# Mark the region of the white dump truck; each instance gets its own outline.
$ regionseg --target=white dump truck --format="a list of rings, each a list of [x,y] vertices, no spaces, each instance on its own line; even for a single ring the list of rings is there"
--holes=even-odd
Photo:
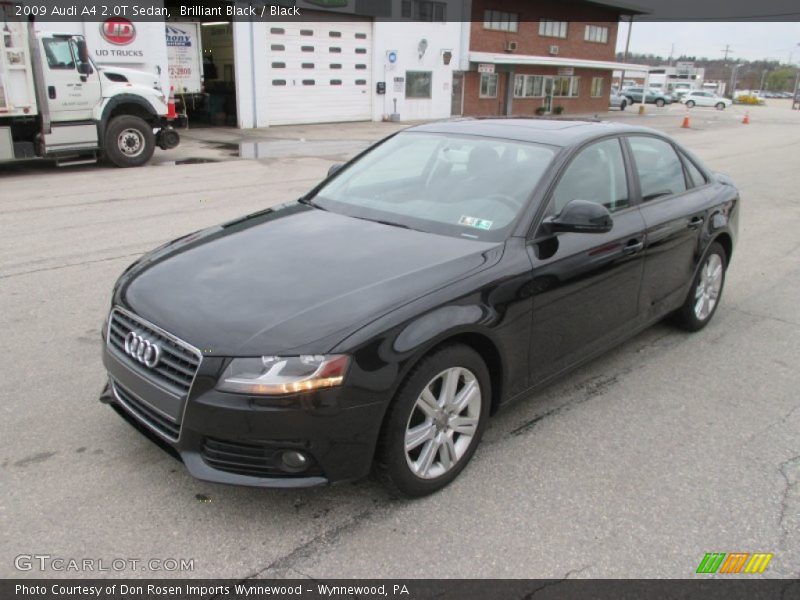
[[[35,30],[32,23],[8,21],[3,27],[0,48],[0,163],[38,157],[55,159],[59,165],[86,163],[101,158],[118,167],[140,166],[148,162],[157,146],[166,150],[178,146],[180,138],[168,119],[168,98],[157,75],[127,68],[95,65],[82,35]],[[116,26],[126,27],[125,20],[120,20]],[[104,26],[115,27],[113,20]]]

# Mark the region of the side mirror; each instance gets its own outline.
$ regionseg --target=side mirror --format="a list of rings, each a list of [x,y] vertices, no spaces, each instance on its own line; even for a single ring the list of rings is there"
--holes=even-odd
[[[587,233],[606,233],[612,230],[613,220],[607,208],[594,202],[576,199],[569,202],[556,217],[549,218],[544,222],[550,233],[564,232]]]
[[[90,63],[88,47],[84,39],[78,39],[76,41],[78,56],[80,63],[88,64]]]
[[[329,168],[327,176],[329,177],[331,176],[341,169],[344,165],[344,163],[335,163]]]
[[[87,62],[79,62],[77,66],[78,73],[85,76],[91,75],[94,72],[91,63]]]

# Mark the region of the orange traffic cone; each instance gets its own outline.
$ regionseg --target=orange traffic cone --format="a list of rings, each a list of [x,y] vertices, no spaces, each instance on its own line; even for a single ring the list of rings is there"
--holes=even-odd
[[[682,122],[681,128],[690,128],[690,123],[688,107],[685,112],[685,115]]]
[[[749,111],[746,111],[745,115],[742,121],[743,124],[748,124],[750,123],[749,116]]]
[[[177,114],[175,105],[174,86],[171,86],[167,106],[168,110],[166,116],[167,120],[173,120],[177,119]]]

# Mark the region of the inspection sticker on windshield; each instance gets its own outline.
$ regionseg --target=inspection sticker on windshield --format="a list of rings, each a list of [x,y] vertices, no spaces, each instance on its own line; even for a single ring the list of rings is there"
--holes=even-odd
[[[476,228],[484,230],[490,230],[493,224],[493,221],[481,219],[473,217],[467,216],[461,216],[458,222],[459,224],[464,226]]]

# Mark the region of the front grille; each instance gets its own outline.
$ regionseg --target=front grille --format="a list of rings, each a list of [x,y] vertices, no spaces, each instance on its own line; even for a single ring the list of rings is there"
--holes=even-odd
[[[211,467],[218,470],[236,474],[258,477],[303,477],[321,474],[319,468],[312,464],[301,473],[291,473],[280,468],[283,448],[274,448],[265,446],[226,441],[206,437],[203,444],[201,454],[204,461]]]
[[[121,355],[126,365],[143,377],[175,395],[183,398],[187,397],[202,357],[198,351],[184,342],[141,319],[115,307],[109,319],[108,336],[107,344]],[[128,354],[125,349],[125,339],[131,331],[153,344],[157,344],[161,351],[158,363],[152,368],[146,367]]]
[[[177,441],[180,434],[180,423],[173,420],[159,412],[138,398],[133,394],[113,380],[112,387],[116,399],[131,413],[152,429],[156,431],[171,441]]]

